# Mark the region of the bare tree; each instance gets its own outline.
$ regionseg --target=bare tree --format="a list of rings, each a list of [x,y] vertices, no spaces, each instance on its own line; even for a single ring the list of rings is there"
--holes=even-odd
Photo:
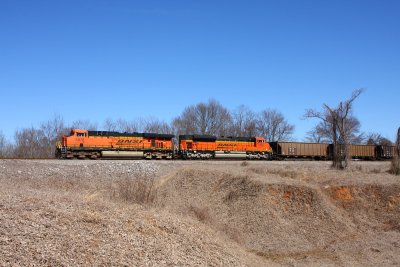
[[[141,119],[137,119],[129,121],[124,120],[122,119],[118,119],[116,123],[117,123],[119,131],[131,133],[140,131],[141,127],[142,121]]]
[[[320,121],[313,129],[308,132],[307,131],[307,135],[306,139],[308,142],[323,143],[331,143],[333,142],[331,132],[331,125],[326,121]]]
[[[8,151],[13,151],[13,156],[21,158],[47,158],[54,157],[54,152],[56,143],[60,138],[63,134],[68,132],[68,128],[66,128],[62,116],[56,114],[53,118],[41,123],[37,128],[33,127],[20,129],[15,132],[15,146],[8,145]],[[10,152],[7,153],[11,154]]]
[[[15,134],[15,156],[19,158],[44,158],[48,157],[47,150],[48,150],[47,139],[43,131],[44,130],[32,128],[26,128],[21,130],[17,130]]]
[[[328,120],[324,121],[320,121],[314,128],[307,133],[306,140],[312,142],[333,143],[332,134],[331,124],[332,118],[328,118]],[[365,138],[360,131],[361,125],[358,119],[353,116],[349,116],[347,120],[347,126],[349,134],[348,138],[350,143],[361,144]]]
[[[232,115],[232,123],[230,131],[230,134],[234,136],[256,136],[257,124],[256,114],[247,107],[243,105],[242,105],[233,110]]]
[[[13,155],[13,148],[12,144],[8,142],[8,141],[5,137],[3,133],[0,130],[0,158],[5,158],[14,156]]]
[[[389,139],[384,137],[379,133],[373,132],[375,133],[370,133],[366,136],[365,141],[366,139],[366,144],[373,145],[392,145],[392,143]]]
[[[0,132],[0,158],[2,158],[6,157],[5,153],[5,149],[7,142],[5,138],[5,137],[1,131]]]
[[[329,133],[334,146],[333,150],[333,168],[342,169],[348,166],[350,157],[348,147],[351,139],[355,137],[355,133],[359,131],[360,125],[359,121],[351,115],[354,102],[363,91],[363,89],[358,89],[354,91],[349,99],[341,102],[336,108],[331,107],[324,103],[322,112],[310,109],[306,111],[304,116],[307,118],[317,118],[321,120]],[[345,161],[343,166],[342,157]]]
[[[54,150],[56,142],[60,139],[62,135],[68,133],[68,128],[65,127],[64,121],[62,116],[58,114],[55,114],[53,118],[48,120],[48,121],[41,123],[40,128],[40,129],[43,133],[44,137],[43,142],[45,142],[45,146],[47,147],[46,152],[46,157],[52,157],[54,154]]]
[[[396,175],[400,175],[400,128],[399,126],[397,133],[396,143],[395,152],[392,161],[390,171],[391,173]]]
[[[89,120],[77,120],[73,122],[72,123],[70,127],[70,128],[77,129],[95,130],[97,130],[97,123],[93,122],[92,122]]]
[[[104,122],[103,125],[103,129],[106,131],[116,131],[117,129],[117,123],[112,119],[111,118],[107,118]]]
[[[294,125],[289,124],[282,114],[276,110],[266,109],[259,114],[257,122],[257,127],[258,133],[266,138],[270,142],[292,138],[291,137],[294,131]]]
[[[202,102],[195,105],[189,106],[185,108],[181,115],[173,120],[173,125],[177,133],[196,134],[226,135],[229,130],[229,125],[231,120],[231,116],[228,110],[224,107],[217,101],[212,99],[205,103]]]
[[[305,139],[306,142],[317,143],[324,143],[329,141],[325,141],[324,136],[319,132],[317,128],[315,128],[307,132],[307,135]]]
[[[144,119],[142,123],[143,125],[143,131],[146,132],[155,133],[168,134],[172,133],[172,129],[170,125],[167,123],[158,119],[154,118],[147,118],[149,119]]]
[[[120,118],[115,121],[111,118],[107,118],[104,122],[103,125],[103,129],[106,131],[113,131],[126,132],[130,133],[140,131],[142,123],[142,119],[138,119],[130,121]]]
[[[341,132],[341,136],[347,136],[347,138],[348,144],[352,143],[353,144],[362,144],[365,138],[364,135],[361,131],[360,133],[361,125],[361,124],[357,118],[350,114],[346,119],[341,120],[343,124],[344,121],[345,123],[344,127],[342,131],[346,131],[345,132]]]

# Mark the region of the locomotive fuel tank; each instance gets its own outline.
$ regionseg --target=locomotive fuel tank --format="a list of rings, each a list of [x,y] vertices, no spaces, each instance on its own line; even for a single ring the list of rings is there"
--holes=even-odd
[[[101,156],[105,158],[143,158],[144,154],[143,151],[101,151]]]
[[[228,153],[226,152],[228,151],[215,151],[215,158],[224,159],[246,159],[247,155],[247,153],[245,152],[236,151],[232,151]]]

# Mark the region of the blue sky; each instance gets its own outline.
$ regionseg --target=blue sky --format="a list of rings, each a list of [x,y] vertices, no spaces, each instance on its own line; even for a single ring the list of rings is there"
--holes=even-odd
[[[185,106],[214,98],[230,109],[245,104],[255,111],[274,107],[284,114],[288,121],[296,126],[295,137],[300,141],[316,122],[301,120],[306,108],[321,108],[323,103],[334,105],[351,95],[352,90],[360,87],[367,89],[355,103],[355,114],[362,123],[362,130],[368,132],[375,131],[394,140],[396,128],[400,126],[399,106],[400,86],[400,1],[294,1],[237,1],[196,1],[192,0],[178,1],[103,1],[99,0],[13,1],[1,0],[0,5],[0,129],[10,139],[17,128],[34,126],[60,113],[68,123],[80,119],[102,122],[107,118],[121,118],[128,119],[151,116],[168,121],[180,114]]]

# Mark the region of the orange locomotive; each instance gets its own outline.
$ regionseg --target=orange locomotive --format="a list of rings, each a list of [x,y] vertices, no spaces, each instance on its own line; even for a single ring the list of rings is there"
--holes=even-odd
[[[173,155],[174,148],[172,139],[175,135],[150,133],[124,133],[105,131],[92,131],[76,129],[72,129],[69,136],[63,136],[61,142],[57,144],[56,152],[56,156],[60,158],[89,158],[93,159],[102,158],[144,158],[148,159],[155,158],[162,159],[160,158],[171,159]]]
[[[272,150],[268,142],[267,143],[263,137],[225,137],[218,138],[214,136],[206,135],[179,135],[179,156],[184,159],[208,159],[215,158],[228,159],[226,158],[235,159],[270,159],[272,154]]]

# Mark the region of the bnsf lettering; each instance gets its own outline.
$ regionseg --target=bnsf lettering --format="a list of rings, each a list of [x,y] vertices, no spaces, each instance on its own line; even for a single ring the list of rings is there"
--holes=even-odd
[[[217,148],[223,148],[232,147],[236,146],[236,144],[219,144],[218,143]]]
[[[131,139],[124,140],[122,139],[123,140],[118,140],[116,144],[117,145],[135,144],[139,144],[143,142],[143,140]]]

